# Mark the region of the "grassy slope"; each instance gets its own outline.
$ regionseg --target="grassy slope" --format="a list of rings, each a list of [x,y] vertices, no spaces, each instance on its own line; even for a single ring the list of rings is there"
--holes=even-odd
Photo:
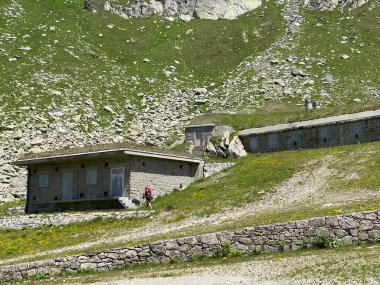
[[[210,177],[196,182],[186,189],[180,192],[176,192],[156,199],[154,203],[155,210],[154,221],[164,224],[178,222],[182,220],[208,216],[229,208],[243,206],[247,204],[260,202],[266,194],[270,195],[276,187],[304,168],[305,163],[328,156],[332,156],[336,158],[330,167],[334,171],[334,175],[329,178],[326,191],[338,195],[349,192],[353,194],[360,189],[365,189],[369,192],[377,194],[373,197],[365,197],[353,201],[349,199],[340,204],[328,205],[322,205],[317,201],[300,204],[296,207],[284,210],[274,209],[236,220],[227,221],[218,225],[211,225],[197,226],[149,238],[149,240],[154,240],[179,236],[252,226],[325,215],[330,215],[379,208],[380,204],[377,193],[380,189],[380,142],[373,143],[325,149],[296,151],[268,154],[254,155],[238,160],[236,166],[224,171],[224,177]],[[95,241],[103,236],[120,234],[127,230],[151,223],[145,218],[141,219],[135,218],[122,220],[104,220],[100,219],[90,222],[66,226],[50,227],[43,227],[37,230],[30,229],[1,231],[0,250],[0,258],[3,259],[81,243],[89,241]],[[144,239],[120,243],[99,245],[97,249],[120,246],[127,244],[148,241]],[[160,218],[159,213],[163,213],[171,210],[170,216],[164,216]],[[355,179],[347,179],[351,174],[355,174]]]
[[[18,0],[23,9],[19,18],[6,18],[1,11],[10,5],[11,0],[2,0],[0,6],[0,40],[3,51],[0,55],[0,98],[2,102],[0,110],[0,121],[9,123],[13,120],[22,121],[23,116],[30,115],[28,111],[18,112],[14,109],[23,106],[34,106],[40,114],[58,110],[62,107],[73,107],[78,102],[83,102],[87,99],[93,100],[98,117],[93,119],[104,126],[110,121],[109,114],[103,110],[103,106],[110,105],[118,113],[126,116],[126,123],[131,116],[122,107],[128,102],[139,104],[138,92],[155,93],[159,96],[164,96],[171,87],[196,87],[222,81],[226,73],[238,65],[245,57],[266,49],[281,33],[282,22],[279,7],[270,4],[232,21],[195,20],[188,23],[180,22],[171,22],[157,18],[126,20],[105,12],[94,15],[83,10],[83,0],[51,1],[42,1],[37,4],[26,0]],[[174,66],[177,80],[165,77],[163,70],[172,70],[169,66]],[[256,37],[250,27],[258,27],[265,37]],[[263,8],[269,16],[263,19],[256,16]],[[15,41],[4,39],[6,33],[17,36]],[[29,45],[31,51],[23,51],[18,48]],[[52,95],[52,90],[59,90],[63,95]],[[244,31],[249,40],[246,45],[243,40]],[[144,78],[156,79],[151,85]],[[15,61],[7,61],[14,56],[20,57]],[[43,74],[46,79],[36,78],[38,74]],[[56,81],[52,80],[53,76],[61,79]],[[146,57],[151,62],[143,62]],[[108,28],[111,23],[114,27]]]
[[[323,67],[313,63],[310,70],[306,70],[316,76],[313,78],[317,90],[325,90],[332,97],[322,98],[317,94],[313,94],[313,100],[321,100],[327,104],[323,104],[323,109],[318,111],[305,112],[303,107],[295,105],[302,102],[302,94],[293,98],[286,98],[280,102],[268,103],[263,109],[251,114],[205,114],[193,119],[192,123],[199,123],[212,122],[216,124],[226,124],[231,125],[238,129],[242,129],[295,121],[380,108],[380,99],[367,94],[369,88],[380,90],[380,36],[380,4],[371,9],[371,3],[380,3],[375,0],[359,8],[351,11],[345,10],[343,15],[337,10],[331,12],[327,11],[322,12],[306,10],[301,11],[305,21],[301,26],[301,30],[293,40],[296,44],[296,48],[290,50],[277,48],[283,57],[294,56],[301,58],[313,57],[325,59],[326,63]],[[335,79],[332,87],[322,83],[321,79],[328,73]],[[348,59],[341,59],[342,54],[350,55]],[[355,97],[361,99],[361,103],[354,102]],[[343,37],[347,37],[346,43],[342,43]],[[298,66],[305,70],[304,64]],[[317,24],[323,24],[319,28]]]

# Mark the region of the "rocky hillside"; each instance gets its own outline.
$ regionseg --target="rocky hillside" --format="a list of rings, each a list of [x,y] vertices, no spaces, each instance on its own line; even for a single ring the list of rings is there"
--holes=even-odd
[[[229,19],[234,19],[243,14],[256,8],[261,5],[261,0],[239,0],[235,1],[223,0],[192,0],[188,1],[180,0],[159,0],[143,1],[137,0],[127,1],[126,6],[120,5],[120,1],[110,0],[112,1],[105,1],[103,5],[104,9],[127,19],[139,17],[147,17],[157,15],[179,16],[182,20],[187,21],[191,20],[192,18],[199,19],[212,19],[214,20],[222,18]],[[87,0],[85,6],[91,8],[91,2]]]
[[[259,1],[221,1],[208,12],[209,1],[197,1],[192,10],[181,1],[118,1],[92,1],[88,0],[44,1],[38,5],[26,0],[2,0],[0,7],[0,200],[11,200],[23,197],[25,190],[25,171],[11,166],[10,162],[25,153],[110,142],[133,141],[158,145],[179,140],[182,126],[195,116],[204,113],[237,113],[252,112],[275,105],[285,109],[297,107],[306,95],[320,100],[323,107],[333,112],[341,106],[349,107],[358,105],[376,106],[380,97],[379,54],[379,0],[373,0],[363,6],[363,1],[311,1],[301,2],[294,0],[281,2],[265,1],[259,6]],[[226,14],[228,5],[237,5],[235,16]],[[158,5],[157,13],[148,5]],[[208,19],[237,17],[213,21]],[[206,11],[203,17],[199,11]]]

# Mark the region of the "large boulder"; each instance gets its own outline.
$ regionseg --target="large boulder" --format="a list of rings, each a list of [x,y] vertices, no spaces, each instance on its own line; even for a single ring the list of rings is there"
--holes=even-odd
[[[233,128],[226,126],[217,126],[213,131],[210,136],[206,145],[205,154],[209,156],[218,156],[226,158],[227,157],[236,158],[246,156],[247,154],[241,141],[238,136],[234,134]]]
[[[238,136],[235,136],[231,141],[229,145],[228,152],[228,156],[231,157],[236,158],[246,156],[247,154],[244,148],[244,146]]]

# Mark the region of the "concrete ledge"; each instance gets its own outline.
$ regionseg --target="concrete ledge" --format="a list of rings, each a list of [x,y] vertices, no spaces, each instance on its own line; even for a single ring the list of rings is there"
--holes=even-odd
[[[358,113],[341,115],[303,121],[284,124],[273,125],[260,128],[254,128],[243,130],[239,132],[239,136],[247,136],[247,135],[272,133],[305,128],[310,128],[318,126],[322,126],[327,125],[344,123],[357,121],[376,118],[380,118],[380,109],[372,111],[367,111]]]

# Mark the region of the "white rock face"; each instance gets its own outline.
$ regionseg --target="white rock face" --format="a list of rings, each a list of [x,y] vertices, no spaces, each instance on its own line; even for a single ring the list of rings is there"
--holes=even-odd
[[[151,0],[147,1],[139,0],[132,0],[128,6],[129,7],[122,6],[114,0],[105,1],[104,9],[125,18],[148,17],[153,15],[162,14],[172,16],[176,16],[181,15],[181,19],[186,15],[186,20],[190,18],[211,19],[215,20],[221,18],[230,19],[234,19],[243,14],[256,8],[261,5],[261,0],[191,0],[187,1],[183,0]]]
[[[217,126],[213,131],[210,136],[206,146],[205,153],[206,155],[213,156],[229,157],[236,158],[246,156],[247,154],[241,141],[237,135],[236,135],[230,140],[232,128],[227,126]]]
[[[241,141],[238,136],[235,136],[231,141],[228,148],[228,153],[229,157],[237,158],[240,157],[246,156],[247,154]]]

